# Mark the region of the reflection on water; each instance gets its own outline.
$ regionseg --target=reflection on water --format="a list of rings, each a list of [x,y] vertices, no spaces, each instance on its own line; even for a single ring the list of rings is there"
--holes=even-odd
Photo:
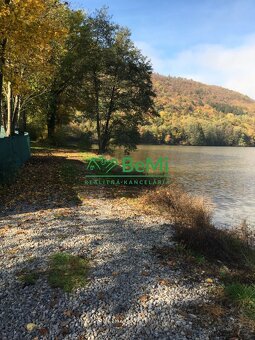
[[[241,220],[246,219],[249,224],[255,227],[255,148],[221,147],[201,147],[179,146],[149,146],[139,146],[137,151],[130,153],[135,160],[144,160],[147,156],[155,160],[160,156],[169,158],[169,168],[172,179],[182,184],[189,191],[210,197],[215,205],[215,214],[214,219],[217,224],[231,225],[231,226],[239,224]],[[115,153],[117,157],[121,157],[121,151],[119,150]]]

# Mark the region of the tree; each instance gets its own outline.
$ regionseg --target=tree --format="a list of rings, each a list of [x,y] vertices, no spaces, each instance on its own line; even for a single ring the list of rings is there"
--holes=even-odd
[[[151,76],[152,70],[150,63],[144,58],[139,50],[135,47],[130,38],[130,31],[113,23],[104,9],[96,13],[96,17],[89,17],[88,22],[92,38],[92,42],[88,57],[88,68],[82,80],[81,85],[84,96],[84,105],[83,110],[86,116],[96,120],[99,152],[104,153],[107,149],[112,138],[115,138],[114,143],[123,144],[124,139],[115,137],[120,133],[125,133],[126,135],[124,144],[128,145],[127,141],[132,139],[132,135],[136,135],[137,126],[142,123],[145,114],[155,114],[153,98],[155,95],[152,88]],[[123,131],[123,125],[129,122],[127,130]]]
[[[205,143],[205,138],[204,133],[202,127],[199,123],[195,123],[193,124],[192,124],[188,127],[187,132],[188,138],[188,142],[192,145],[204,145]]]
[[[5,125],[8,137],[14,133],[15,126],[19,118],[24,98],[30,96],[36,86],[35,77],[36,74],[46,74],[50,72],[48,60],[53,46],[57,44],[62,44],[65,39],[67,33],[65,12],[66,13],[66,5],[57,0],[0,0],[0,96],[1,100],[0,111],[0,116],[4,118]],[[5,92],[5,113],[3,109],[3,92]]]
[[[68,19],[70,27],[68,38],[65,44],[65,49],[61,55],[57,55],[58,51],[52,57],[54,66],[55,68],[51,79],[49,92],[47,94],[45,101],[47,104],[47,116],[48,138],[54,139],[55,130],[56,126],[58,113],[61,101],[65,101],[65,108],[67,112],[68,107],[73,106],[75,110],[77,105],[79,107],[79,99],[77,95],[79,92],[79,79],[81,79],[87,67],[87,51],[89,50],[90,38],[88,27],[85,21],[84,14],[80,11],[70,11]],[[77,104],[73,101],[77,101]]]

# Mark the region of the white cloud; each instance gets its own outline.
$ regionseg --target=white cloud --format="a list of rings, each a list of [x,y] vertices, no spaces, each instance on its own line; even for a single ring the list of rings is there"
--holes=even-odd
[[[181,52],[172,58],[165,58],[159,50],[156,50],[148,44],[143,42],[137,42],[136,44],[151,60],[155,71],[159,73],[167,75],[180,76],[193,79],[199,81],[210,84],[218,85],[235,90],[248,95],[255,99],[255,36],[250,36],[244,39],[242,46],[228,48],[221,45],[200,45],[190,49]]]

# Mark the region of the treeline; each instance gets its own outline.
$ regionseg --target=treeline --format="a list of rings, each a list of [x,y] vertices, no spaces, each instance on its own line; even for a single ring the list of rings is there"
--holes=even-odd
[[[139,143],[157,143],[199,145],[255,145],[255,104],[253,100],[236,92],[183,79],[153,75],[151,64],[134,45],[131,39],[129,30],[113,22],[104,8],[89,16],[82,11],[70,9],[67,3],[56,0],[0,0],[0,126],[4,128],[6,137],[29,131],[31,138],[61,145],[73,143],[88,146],[92,141],[98,143],[99,152],[103,153],[111,146],[120,145],[132,150]]]
[[[225,121],[222,125],[208,121],[199,119],[193,119],[191,116],[185,119],[175,123],[170,123],[170,125],[164,122],[157,125],[154,121],[154,124],[146,125],[141,127],[141,143],[148,144],[153,144],[188,145],[201,146],[205,145],[212,146],[255,146],[254,138],[246,134],[240,125],[234,126]]]
[[[127,148],[135,147],[139,137],[138,126],[143,123],[146,115],[155,115],[154,94],[151,78],[152,68],[148,61],[134,45],[130,38],[129,30],[112,22],[105,9],[97,11],[91,16],[87,16],[84,12],[71,10],[66,2],[55,0],[0,0],[0,123],[4,128],[7,136],[30,131],[32,138],[46,139],[52,143],[73,138],[88,140],[91,134],[96,137],[100,152],[105,152],[109,144],[123,145]]]
[[[148,120],[140,129],[142,143],[164,144],[205,145],[226,146],[255,146],[255,102],[249,98],[233,91],[214,86],[210,86],[189,80],[180,78],[166,77],[154,74],[153,79],[154,87],[157,93],[156,104],[159,112],[159,116]]]

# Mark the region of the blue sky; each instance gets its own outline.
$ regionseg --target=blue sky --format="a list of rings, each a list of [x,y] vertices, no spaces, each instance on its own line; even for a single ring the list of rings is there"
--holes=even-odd
[[[219,85],[245,93],[255,98],[255,0],[146,0],[70,0],[71,5],[75,8],[82,8],[91,13],[95,9],[105,5],[109,7],[109,13],[113,15],[114,21],[131,29],[133,39],[136,44],[151,60],[155,71],[165,75],[180,76],[193,79],[207,83]]]

